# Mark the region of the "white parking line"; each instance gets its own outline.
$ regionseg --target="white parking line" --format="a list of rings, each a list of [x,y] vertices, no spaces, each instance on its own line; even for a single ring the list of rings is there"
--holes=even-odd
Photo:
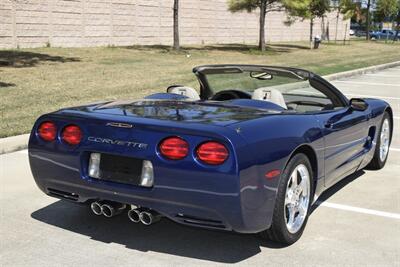
[[[317,201],[315,202],[320,206],[331,208],[348,211],[372,215],[389,218],[395,219],[399,219],[400,221],[400,214],[394,213],[386,212],[375,210],[362,208],[345,205],[333,203]]]
[[[391,78],[400,78],[400,76],[398,75],[393,75],[377,74],[364,74],[367,76],[376,77]]]
[[[344,95],[349,96],[353,96],[367,98],[377,98],[377,99],[381,98],[385,99],[400,100],[400,97],[385,96],[367,95],[363,95],[352,93],[344,93]],[[304,90],[294,90],[298,93],[312,94],[315,92]]]
[[[390,151],[393,151],[400,152],[400,148],[390,148]]]
[[[352,94],[343,93],[347,96],[355,96],[365,98],[375,98],[380,99],[378,98],[385,99],[400,100],[400,97],[383,96],[369,95]]]
[[[400,87],[400,84],[396,84],[380,83],[363,82],[350,81],[346,81],[336,80],[338,81],[334,81],[334,83],[347,83],[351,84],[368,85],[385,86],[389,86]]]

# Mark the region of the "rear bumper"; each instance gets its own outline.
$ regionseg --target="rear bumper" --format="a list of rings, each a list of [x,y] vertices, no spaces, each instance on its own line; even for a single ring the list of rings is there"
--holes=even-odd
[[[85,178],[80,165],[77,155],[58,153],[35,148],[31,146],[29,150],[29,156],[32,173],[39,188],[48,195],[73,201],[79,203],[84,203],[96,200],[107,200],[140,206],[152,209],[174,221],[188,225],[206,228],[233,231],[244,233],[253,233],[262,231],[268,228],[271,222],[275,193],[263,186],[253,187],[240,183],[240,176],[215,174],[215,179],[225,179],[228,183],[223,191],[219,185],[210,185],[210,177],[206,177],[204,173],[192,171],[192,173],[186,172],[172,174],[169,170],[161,169],[152,189]],[[251,181],[253,176],[257,180],[257,170],[246,169],[246,181]],[[171,177],[192,182],[182,183],[174,183]],[[194,176],[196,180],[203,179],[204,183],[193,183]]]
[[[185,193],[179,192],[180,190],[169,188],[155,188],[146,192],[140,192],[140,190],[124,190],[111,186],[95,184],[97,185],[90,184],[84,185],[74,183],[62,182],[50,179],[43,183],[41,182],[40,188],[48,195],[62,199],[65,199],[80,203],[87,203],[96,200],[106,200],[136,205],[152,209],[169,218],[177,222],[201,227],[222,229],[225,230],[233,230],[233,227],[229,224],[229,220],[225,218],[226,214],[220,214],[217,208],[211,209],[201,205],[195,201],[200,201],[205,199],[205,194],[191,193],[193,199],[190,203],[184,202],[184,197]],[[209,196],[207,200],[216,202],[220,201],[218,197]],[[167,196],[169,194],[175,194],[173,200]],[[163,195],[163,197],[154,197],[158,195]],[[148,196],[153,195],[153,198]]]

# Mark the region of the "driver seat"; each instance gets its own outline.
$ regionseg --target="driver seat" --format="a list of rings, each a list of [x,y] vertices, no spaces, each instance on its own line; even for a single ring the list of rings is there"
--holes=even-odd
[[[171,86],[167,88],[167,93],[171,93],[185,96],[193,100],[200,100],[200,97],[196,90],[194,88],[178,85],[174,86]]]
[[[262,87],[264,88],[259,88],[254,91],[252,95],[252,99],[257,100],[268,101],[278,105],[284,108],[284,109],[288,109],[287,108],[284,98],[282,94],[279,90],[273,88],[267,87]]]

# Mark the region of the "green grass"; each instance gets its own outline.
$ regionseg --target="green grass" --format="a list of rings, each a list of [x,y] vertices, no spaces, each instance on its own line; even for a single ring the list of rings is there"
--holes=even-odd
[[[280,65],[306,68],[323,75],[388,62],[400,60],[400,44],[374,42],[352,41],[350,45],[332,44],[323,44],[319,50],[308,50],[308,43],[271,44],[265,53],[260,53],[254,46],[234,45],[195,47],[187,47],[179,52],[170,51],[168,47],[161,46],[141,47],[60,48],[23,49],[19,50],[0,50],[0,109],[1,115],[0,138],[29,132],[35,119],[40,115],[64,107],[102,100],[127,98],[134,99],[156,92],[163,92],[170,84],[182,84],[198,88],[197,81],[191,71],[194,66],[204,64],[234,63]]]

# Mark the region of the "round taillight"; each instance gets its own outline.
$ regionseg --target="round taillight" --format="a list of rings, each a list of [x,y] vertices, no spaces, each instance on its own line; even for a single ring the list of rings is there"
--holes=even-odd
[[[42,139],[46,141],[53,141],[56,139],[57,133],[57,128],[54,122],[44,122],[39,126],[38,130],[38,134],[40,137]]]
[[[188,155],[189,149],[189,145],[186,141],[181,138],[177,137],[170,137],[165,139],[160,143],[159,148],[161,155],[169,159],[176,160],[182,159]]]
[[[209,141],[202,144],[197,148],[196,153],[199,160],[207,164],[214,165],[218,165],[223,163],[228,158],[229,154],[228,150],[227,149],[223,144],[213,141]]]
[[[69,125],[64,128],[61,135],[63,141],[71,145],[76,145],[80,143],[82,138],[82,133],[81,128],[75,125]]]

